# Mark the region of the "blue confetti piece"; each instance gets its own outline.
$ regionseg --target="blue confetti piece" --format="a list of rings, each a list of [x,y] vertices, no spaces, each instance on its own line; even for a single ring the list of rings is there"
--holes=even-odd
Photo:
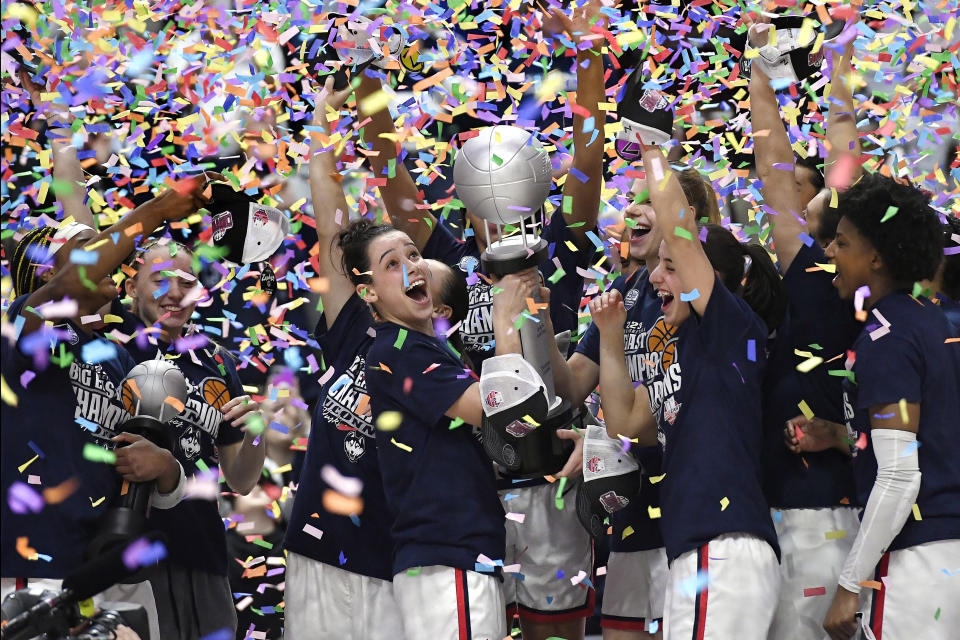
[[[100,363],[109,360],[116,359],[117,355],[116,345],[102,340],[96,340],[83,345],[81,355],[83,361],[90,364]]]
[[[357,514],[350,514],[350,518],[352,523],[356,526],[359,527],[361,524],[360,520]]]
[[[574,176],[583,183],[588,182],[589,178],[585,173],[579,170],[575,167],[571,167],[568,172]]]
[[[492,573],[496,570],[494,565],[490,565],[483,563],[475,562],[475,571],[481,573]]]
[[[45,455],[43,451],[32,441],[28,441],[27,445],[34,453],[40,457],[40,459],[45,459]]]
[[[777,510],[772,513],[772,518],[775,523],[780,523],[782,520],[782,512],[778,510]]]
[[[681,581],[680,588],[683,593],[688,596],[694,596],[707,588],[710,582],[708,572],[700,569],[696,575]]]
[[[560,569],[559,568],[556,572],[556,579],[563,579],[565,575],[564,571]]]
[[[700,296],[698,289],[694,288],[690,293],[681,292],[680,297],[681,301],[685,302],[689,302],[698,299]]]
[[[75,420],[78,424],[86,429],[91,432],[97,432],[100,427],[98,424],[80,417],[76,417]]]
[[[901,453],[900,457],[904,457],[909,455],[916,451],[922,443],[918,441],[914,441],[904,448],[903,452]]]
[[[341,566],[345,564],[347,559],[343,552],[341,551],[340,550],[339,557],[339,563]]]
[[[747,359],[752,362],[756,362],[756,341],[752,339],[747,341]]]
[[[69,259],[71,263],[79,265],[91,265],[96,264],[99,256],[98,252],[94,251],[88,251],[81,249],[73,249],[70,254],[70,258]]]
[[[41,559],[48,563],[52,561],[52,556],[38,553],[37,555],[38,559]]]
[[[233,631],[228,628],[223,628],[201,637],[200,640],[234,640],[235,635]]]
[[[504,501],[508,501],[513,499],[519,497],[519,494],[506,493],[503,499]]]
[[[404,264],[402,267],[403,285],[405,289],[409,286],[409,282],[407,266]]]
[[[798,237],[807,247],[812,247],[815,241],[814,238],[805,232],[801,232]]]

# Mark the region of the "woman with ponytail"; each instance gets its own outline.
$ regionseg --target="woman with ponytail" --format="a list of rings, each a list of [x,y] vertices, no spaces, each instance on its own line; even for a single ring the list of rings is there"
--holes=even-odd
[[[371,282],[370,246],[387,239],[411,242],[405,234],[390,226],[362,219],[351,224],[347,203],[340,183],[335,152],[313,136],[310,166],[310,181],[318,238],[317,275],[328,283],[321,295],[324,312],[316,331],[327,369],[321,379],[320,401],[314,407],[307,453],[283,547],[288,551],[284,635],[287,640],[382,640],[403,638],[403,625],[393,593],[393,537],[390,531],[393,521],[385,497],[366,373],[368,352],[372,344],[378,304],[369,304],[356,292]],[[430,311],[445,332],[465,318],[468,302],[465,280],[440,262],[420,260],[425,271],[429,269],[433,306]],[[328,80],[316,105],[313,124],[330,136],[351,89],[332,93],[332,80]],[[449,337],[450,345],[464,353],[456,330]],[[415,284],[411,270],[408,284]],[[415,294],[426,295],[419,287]]]
[[[636,389],[604,384],[605,371],[601,367],[601,401],[607,423],[642,446],[659,445],[663,453],[663,480],[660,485],[661,527],[670,566],[664,616],[664,638],[711,637],[765,638],[775,609],[779,587],[777,539],[760,484],[761,442],[761,386],[767,336],[779,324],[785,302],[775,266],[761,246],[740,244],[730,232],[714,224],[699,230],[679,180],[657,148],[644,148],[643,159],[650,186],[650,198],[663,234],[658,265],[649,278],[661,301],[662,318],[648,331],[649,373]],[[612,290],[591,303],[592,318],[600,333],[600,353],[622,354],[625,307],[619,293]]]

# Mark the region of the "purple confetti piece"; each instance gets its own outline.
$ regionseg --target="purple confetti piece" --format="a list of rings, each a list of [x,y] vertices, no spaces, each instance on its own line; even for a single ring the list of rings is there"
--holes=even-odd
[[[31,370],[26,370],[20,377],[20,384],[25,390],[29,383],[36,377],[36,373]]]
[[[7,499],[9,506],[12,512],[19,514],[25,514],[29,512],[38,513],[43,510],[45,503],[43,498],[36,490],[24,483],[20,482],[15,482],[9,487]]]

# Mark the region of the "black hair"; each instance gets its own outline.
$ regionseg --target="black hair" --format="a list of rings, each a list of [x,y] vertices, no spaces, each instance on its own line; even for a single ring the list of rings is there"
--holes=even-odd
[[[742,297],[765,323],[769,331],[776,329],[782,321],[787,307],[786,291],[778,271],[769,255],[763,246],[755,243],[742,243],[728,230],[720,225],[708,224],[706,238],[703,244],[705,253],[714,269],[719,272],[721,280],[728,290]],[[745,258],[750,258],[748,267]]]
[[[466,281],[456,270],[448,266],[440,289],[439,300],[442,304],[449,306],[451,310],[451,314],[448,320],[451,326],[455,326],[466,318],[469,307],[469,296]],[[463,363],[470,369],[474,369],[473,362],[469,357],[462,339],[460,330],[452,332],[448,339],[450,345],[458,352]]]
[[[10,269],[16,296],[33,293],[43,285],[43,281],[38,274],[38,270],[41,265],[52,265],[52,257],[50,247],[56,229],[51,226],[34,228],[27,232],[16,245],[10,264]]]
[[[861,179],[838,197],[837,209],[841,218],[846,218],[881,256],[886,270],[897,286],[909,287],[918,280],[933,278],[940,263],[943,245],[942,226],[935,212],[929,205],[928,197],[914,186],[901,184],[889,177],[876,174],[864,174]]]
[[[378,224],[366,219],[360,219],[350,224],[338,234],[336,241],[342,253],[341,264],[344,273],[354,285],[368,284],[372,281],[369,273],[371,268],[368,252],[369,245],[376,237],[397,230],[392,226],[385,224]]]
[[[825,192],[824,202],[816,231],[814,235],[818,243],[825,247],[836,237],[837,229],[841,216],[839,209],[830,206],[831,198],[829,190],[821,189],[818,195]]]
[[[797,155],[795,158],[795,165],[807,168],[811,172],[810,183],[814,188],[816,192],[820,192],[825,186],[825,181],[822,169],[823,164],[818,161],[819,159],[811,156],[803,157]]]
[[[943,254],[943,272],[941,284],[942,292],[949,298],[953,300],[960,300],[960,253]],[[944,249],[960,250],[960,241],[954,240],[953,235],[960,237],[960,218],[948,214],[942,228],[943,230]]]

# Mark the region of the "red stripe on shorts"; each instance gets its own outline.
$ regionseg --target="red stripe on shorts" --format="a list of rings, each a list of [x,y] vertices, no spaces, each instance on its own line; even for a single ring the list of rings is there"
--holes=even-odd
[[[705,635],[708,594],[708,543],[701,546],[698,551],[697,574],[697,586],[701,587],[696,596],[693,640],[703,640]]]
[[[882,578],[887,576],[889,561],[889,551],[882,556],[876,574],[876,580],[882,584],[874,595],[873,599],[871,615],[871,628],[876,640],[882,640],[883,615],[886,587],[883,582]]]
[[[466,571],[459,569],[455,569],[455,576],[459,638],[461,640],[471,640],[471,634],[469,612],[469,604]]]

